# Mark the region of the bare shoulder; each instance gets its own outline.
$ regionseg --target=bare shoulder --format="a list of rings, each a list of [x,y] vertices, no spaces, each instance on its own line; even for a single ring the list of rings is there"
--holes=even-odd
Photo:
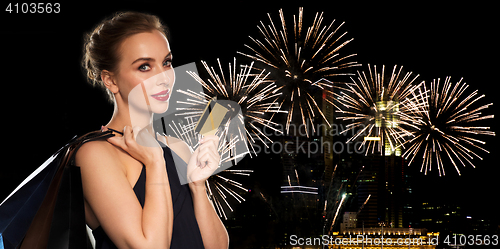
[[[91,165],[101,164],[101,162],[110,165],[110,163],[116,159],[117,149],[111,144],[104,140],[94,140],[96,141],[91,141],[84,144],[79,148],[75,155],[75,162],[76,166],[83,167],[88,167]]]
[[[180,157],[186,162],[188,162],[190,158],[192,153],[192,149],[182,140],[174,137],[166,136],[164,137],[167,141],[169,148],[172,150]]]

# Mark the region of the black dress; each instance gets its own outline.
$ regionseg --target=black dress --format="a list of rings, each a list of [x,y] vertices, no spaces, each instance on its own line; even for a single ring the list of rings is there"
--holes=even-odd
[[[176,168],[174,164],[173,156],[179,157],[166,146],[163,146],[164,155],[169,182],[170,184],[174,218],[171,244],[170,248],[174,249],[179,248],[204,248],[203,242],[194,211],[193,202],[190,190],[188,184],[181,185],[179,179]],[[96,249],[106,249],[117,248],[105,233],[101,226],[100,226],[92,231],[96,242]],[[145,167],[143,166],[140,176],[133,189],[142,207],[144,207],[145,195],[145,186],[146,180]]]

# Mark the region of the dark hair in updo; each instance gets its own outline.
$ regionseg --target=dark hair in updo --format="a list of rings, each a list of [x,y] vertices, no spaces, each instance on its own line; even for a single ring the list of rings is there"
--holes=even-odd
[[[101,87],[106,90],[109,101],[113,101],[113,95],[104,85],[101,79],[101,71],[106,70],[112,72],[116,72],[118,63],[120,59],[118,51],[120,45],[125,39],[135,34],[147,32],[151,32],[157,30],[167,37],[168,32],[167,27],[162,24],[157,16],[135,12],[123,12],[115,14],[112,18],[103,21],[91,32],[87,34],[84,47],[83,66],[85,68],[89,82],[93,85]]]

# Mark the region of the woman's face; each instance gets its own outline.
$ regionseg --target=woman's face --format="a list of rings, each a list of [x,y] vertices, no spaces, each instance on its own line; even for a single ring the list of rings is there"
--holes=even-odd
[[[147,111],[155,113],[164,113],[168,108],[168,102],[175,79],[175,74],[172,65],[172,56],[168,41],[163,34],[155,30],[156,31],[136,34],[123,41],[119,50],[120,61],[118,65],[118,69],[114,76],[117,85],[119,89],[119,93],[124,101],[129,104],[129,109],[134,108],[139,111]]]

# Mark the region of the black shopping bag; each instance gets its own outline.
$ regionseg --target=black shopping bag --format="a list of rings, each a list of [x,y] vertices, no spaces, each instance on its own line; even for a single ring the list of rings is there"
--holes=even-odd
[[[0,249],[27,248],[31,249],[42,248],[71,248],[82,249],[91,248],[86,231],[83,195],[80,171],[79,167],[74,166],[73,157],[78,148],[86,142],[100,139],[104,139],[114,136],[111,131],[95,131],[72,140],[52,156],[19,185],[0,205]]]

